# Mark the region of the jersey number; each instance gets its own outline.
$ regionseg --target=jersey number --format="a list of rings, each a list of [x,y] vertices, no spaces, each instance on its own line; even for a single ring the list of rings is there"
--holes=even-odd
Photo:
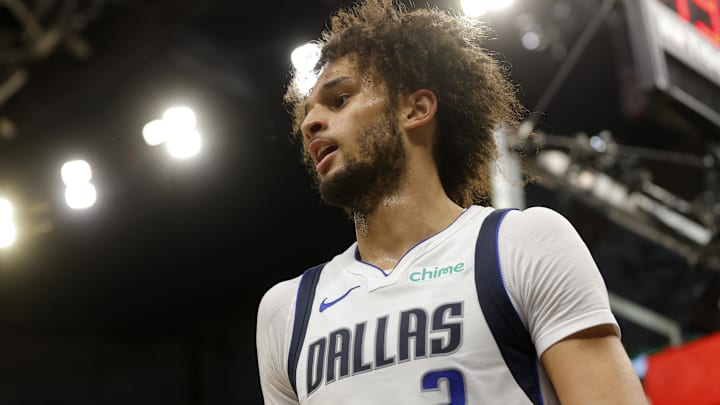
[[[439,389],[439,384],[441,380],[447,381],[447,386],[449,390],[450,398],[448,405],[466,405],[466,396],[463,375],[457,370],[447,369],[449,370],[438,370],[430,372],[424,375],[422,379],[422,391],[435,391]]]

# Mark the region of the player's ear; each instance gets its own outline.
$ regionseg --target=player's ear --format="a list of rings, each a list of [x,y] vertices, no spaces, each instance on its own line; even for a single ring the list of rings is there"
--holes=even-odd
[[[426,89],[419,89],[408,95],[404,96],[401,105],[401,111],[402,127],[407,130],[421,127],[431,122],[435,117],[437,113],[438,102],[436,94],[432,90]]]

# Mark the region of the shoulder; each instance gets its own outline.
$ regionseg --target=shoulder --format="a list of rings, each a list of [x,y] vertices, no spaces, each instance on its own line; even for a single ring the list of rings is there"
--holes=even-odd
[[[537,295],[542,302],[550,293],[568,289],[582,292],[590,289],[599,291],[604,289],[604,282],[590,250],[578,231],[568,219],[554,209],[539,206],[508,212],[499,229],[497,240],[498,258],[506,287],[520,301]]]
[[[602,275],[589,249],[569,220],[553,209],[542,207],[533,207],[522,210],[514,210],[507,214],[500,228],[498,236],[498,253],[504,285],[513,305],[530,332],[539,354],[558,341],[576,332],[599,325],[612,325],[619,332],[616,321],[610,309],[607,291]]]
[[[276,318],[280,314],[284,314],[281,318],[293,311],[296,303],[298,291],[304,276],[312,269],[316,267],[323,267],[328,263],[323,264],[305,269],[301,274],[293,278],[280,281],[273,285],[263,294],[258,307],[258,322],[260,323],[265,319]]]
[[[294,306],[297,292],[302,276],[302,274],[291,279],[281,281],[273,285],[263,294],[258,307],[258,325],[270,323],[274,320],[278,321],[287,316]]]
[[[302,276],[301,275],[291,279],[285,280],[272,285],[263,295],[257,308],[256,331],[258,353],[261,358],[269,355],[284,347],[291,331],[295,302],[298,286]]]
[[[570,221],[560,213],[551,208],[540,206],[534,206],[521,210],[512,210],[506,215],[500,228],[500,236],[506,241],[523,241],[535,244],[577,242],[578,235],[577,231]]]
[[[283,362],[279,359],[286,354],[292,331],[298,288],[303,274],[296,277],[278,282],[270,287],[263,295],[257,308],[256,327],[256,342],[259,359],[262,359],[263,367],[274,370],[280,376]]]
[[[257,313],[256,336],[256,346],[260,380],[262,393],[268,403],[288,403],[293,396],[292,387],[287,377],[286,368],[293,322],[295,302],[297,291],[302,275],[290,279],[278,282],[270,287],[263,295],[260,301]]]
[[[540,206],[535,206],[521,210],[511,210],[505,217],[498,231],[497,243],[501,259],[506,265],[504,271],[523,272],[525,277],[532,273],[539,277],[549,271],[557,273],[577,270],[582,267],[595,272],[596,267],[588,246],[572,223],[563,215],[554,209]]]
[[[524,225],[531,225],[541,228],[545,226],[558,227],[566,226],[570,224],[566,217],[565,217],[557,211],[551,208],[543,206],[532,206],[521,210],[517,209],[510,210],[505,221],[508,223],[518,223]]]

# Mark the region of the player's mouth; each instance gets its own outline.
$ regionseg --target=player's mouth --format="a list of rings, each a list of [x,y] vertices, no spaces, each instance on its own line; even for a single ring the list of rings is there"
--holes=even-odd
[[[310,155],[316,166],[316,171],[322,175],[332,159],[335,155],[338,148],[337,144],[326,139],[321,139],[319,138],[312,141],[308,146]]]
[[[325,173],[332,160],[336,154],[337,150],[337,146],[330,146],[320,150],[317,156],[317,160],[316,171],[321,175]]]

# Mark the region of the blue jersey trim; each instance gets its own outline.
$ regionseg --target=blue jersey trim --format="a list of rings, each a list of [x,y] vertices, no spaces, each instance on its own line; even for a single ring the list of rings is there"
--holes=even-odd
[[[296,379],[297,366],[312,310],[312,304],[320,275],[325,263],[307,269],[303,274],[297,291],[294,322],[288,358],[288,376],[294,392],[297,394]]]
[[[476,242],[475,280],[478,297],[484,316],[502,355],[504,360],[515,380],[533,404],[538,405],[543,404],[537,367],[537,354],[529,333],[523,324],[510,299],[503,283],[499,259],[498,236],[501,221],[511,209],[496,209],[484,220]]]
[[[503,283],[499,261],[499,253],[497,243],[500,223],[510,209],[499,209],[492,212],[483,223],[476,242],[475,263],[475,280],[478,297],[484,315],[505,362],[514,378],[534,405],[543,405],[543,399],[541,394],[537,366],[537,354],[529,334],[512,304]],[[325,263],[308,269],[303,273],[297,293],[295,316],[288,360],[288,376],[294,391],[297,395],[296,380],[297,366],[311,312],[316,289],[320,275]]]

